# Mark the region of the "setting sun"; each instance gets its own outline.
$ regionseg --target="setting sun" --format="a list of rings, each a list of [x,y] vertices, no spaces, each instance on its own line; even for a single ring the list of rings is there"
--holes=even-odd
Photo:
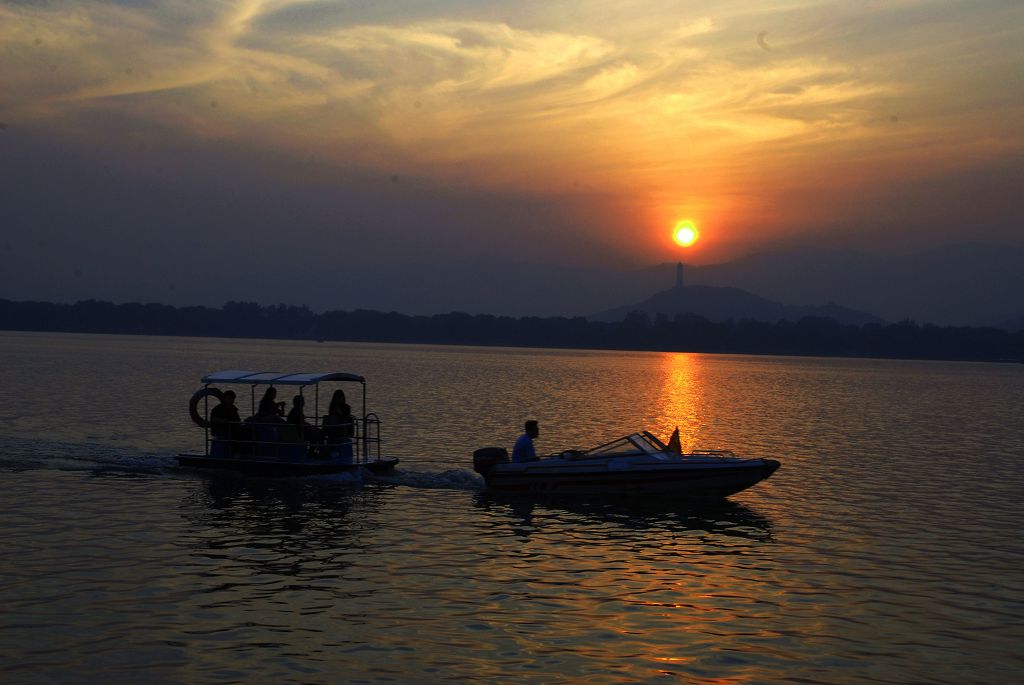
[[[674,229],[673,237],[676,243],[684,247],[688,247],[694,244],[697,240],[699,235],[697,229],[692,221],[687,220],[679,222]]]

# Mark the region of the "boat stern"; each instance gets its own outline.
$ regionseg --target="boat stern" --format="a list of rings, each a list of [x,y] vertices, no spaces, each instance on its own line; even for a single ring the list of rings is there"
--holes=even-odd
[[[496,466],[499,464],[509,463],[510,460],[508,450],[501,447],[486,447],[475,450],[473,454],[473,467],[475,471],[483,476],[487,479]]]

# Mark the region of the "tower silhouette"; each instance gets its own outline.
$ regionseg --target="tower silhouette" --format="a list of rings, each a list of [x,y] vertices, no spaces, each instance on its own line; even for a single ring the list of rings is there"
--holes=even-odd
[[[683,277],[683,263],[678,261],[676,269],[676,274],[675,289],[682,289],[684,284]]]

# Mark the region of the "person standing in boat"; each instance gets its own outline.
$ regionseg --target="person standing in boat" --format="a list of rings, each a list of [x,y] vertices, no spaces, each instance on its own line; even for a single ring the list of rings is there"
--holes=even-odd
[[[238,410],[234,403],[236,398],[236,393],[230,389],[222,393],[219,399],[219,403],[210,412],[210,433],[215,440],[225,441],[227,455],[231,455],[233,451],[232,440],[238,438],[236,434],[241,425],[241,421]]]
[[[512,462],[525,462],[538,460],[535,450],[534,441],[539,435],[539,426],[537,421],[533,420],[527,420],[524,425],[525,432],[518,438],[514,445],[512,453]]]

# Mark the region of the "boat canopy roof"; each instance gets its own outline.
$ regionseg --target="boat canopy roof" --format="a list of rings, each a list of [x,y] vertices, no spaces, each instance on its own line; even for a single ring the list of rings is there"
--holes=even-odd
[[[303,373],[262,372],[237,370],[226,370],[208,374],[201,379],[204,384],[218,383],[225,384],[272,385],[311,385],[326,381],[345,381],[365,383],[365,377],[355,374],[339,372]]]

